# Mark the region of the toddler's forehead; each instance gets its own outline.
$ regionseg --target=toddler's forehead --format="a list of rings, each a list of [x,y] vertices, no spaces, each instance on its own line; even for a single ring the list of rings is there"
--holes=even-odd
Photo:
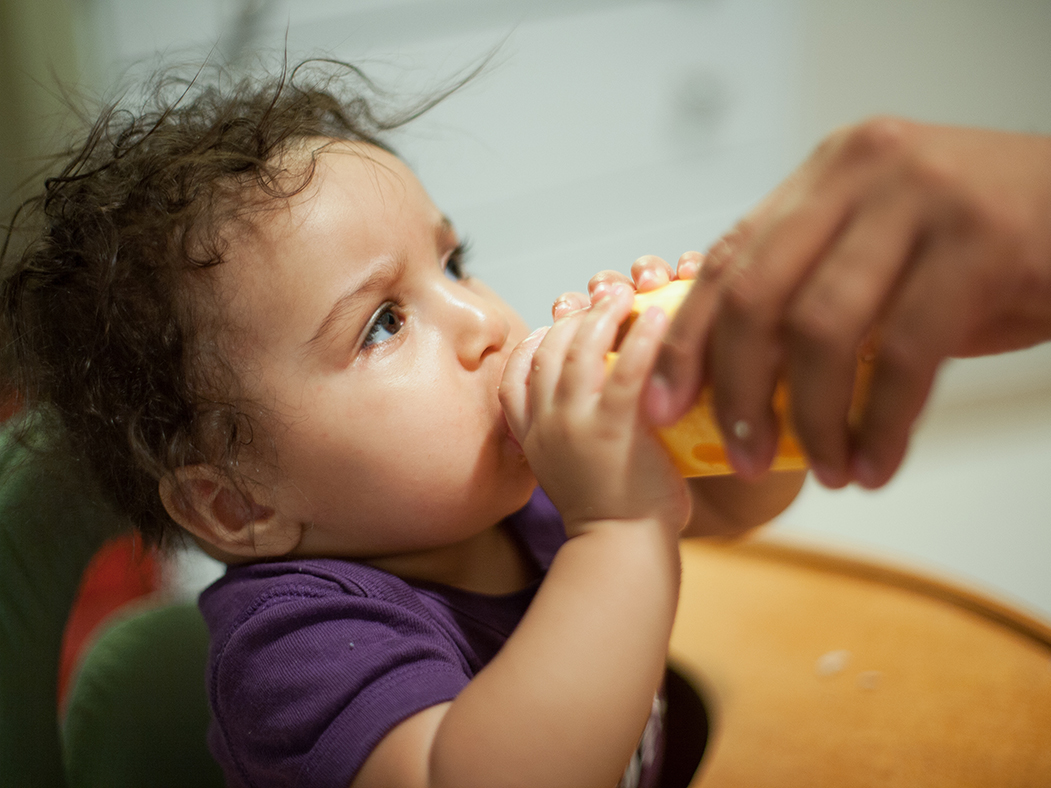
[[[247,304],[255,302],[249,312],[258,310],[261,296],[279,296],[282,285],[295,285],[304,272],[304,250],[327,252],[332,246],[330,235],[333,226],[344,220],[348,203],[365,211],[365,203],[386,204],[394,193],[405,194],[409,181],[418,184],[409,169],[396,156],[374,145],[362,142],[313,138],[301,141],[283,153],[279,163],[280,181],[273,190],[257,183],[242,184],[241,203],[219,230],[223,251],[221,264],[208,270],[199,287],[191,287],[191,299],[201,301],[213,314],[216,324],[226,329],[237,327],[242,334],[251,327],[245,320]],[[425,213],[437,212],[427,197]],[[326,254],[318,254],[314,261],[321,265]]]

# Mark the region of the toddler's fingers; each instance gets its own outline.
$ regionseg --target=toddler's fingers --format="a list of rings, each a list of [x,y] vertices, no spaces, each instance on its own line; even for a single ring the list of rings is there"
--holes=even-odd
[[[577,292],[568,292],[561,295],[554,303],[552,307],[552,316],[555,321],[571,312],[586,308],[590,306],[590,301],[588,295]]]
[[[673,273],[670,265],[662,258],[652,255],[644,255],[636,260],[631,267],[631,274],[638,292],[645,292],[653,290],[665,285],[672,279]]]
[[[676,270],[676,278],[681,280],[686,279],[696,279],[705,261],[705,257],[702,253],[695,251],[687,251],[681,255],[677,263]]]
[[[600,272],[592,277],[589,281],[588,286],[588,291],[592,304],[597,303],[608,295],[613,286],[619,283],[634,287],[634,284],[630,278],[621,272],[612,270],[606,270]]]
[[[499,399],[510,428],[517,438],[521,439],[528,429],[531,415],[529,401],[530,372],[534,354],[549,329],[545,327],[534,332],[513,349],[508,358],[499,387]]]
[[[567,350],[563,366],[562,377],[556,395],[562,403],[576,402],[581,395],[588,399],[599,391],[605,379],[605,354],[612,348],[620,325],[630,313],[633,301],[633,294],[630,288],[621,283],[612,288],[609,295],[597,304],[587,313]]]
[[[620,345],[617,359],[603,389],[600,407],[614,417],[622,418],[625,411],[635,413],[660,349],[662,340],[671,322],[663,310],[654,305],[637,317]]]
[[[565,360],[570,346],[584,321],[592,312],[583,310],[570,313],[555,322],[547,331],[533,354],[530,369],[529,397],[534,414],[546,409],[552,402],[564,373]]]

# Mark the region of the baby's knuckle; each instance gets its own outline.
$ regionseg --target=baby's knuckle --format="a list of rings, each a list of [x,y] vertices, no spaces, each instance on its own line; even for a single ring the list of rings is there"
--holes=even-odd
[[[546,367],[549,363],[553,353],[544,343],[537,347],[532,356],[531,365],[534,370],[539,370]]]
[[[564,366],[569,367],[583,363],[588,359],[588,355],[582,347],[574,343],[566,351],[564,359]]]
[[[638,377],[630,371],[615,367],[607,380],[602,392],[601,405],[605,410],[619,410],[635,399],[636,390],[638,386]]]

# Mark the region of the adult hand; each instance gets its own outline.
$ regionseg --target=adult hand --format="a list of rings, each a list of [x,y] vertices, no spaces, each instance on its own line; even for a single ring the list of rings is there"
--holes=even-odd
[[[734,467],[747,478],[767,469],[775,450],[776,422],[769,403],[777,378],[784,375],[792,393],[791,418],[819,481],[833,488],[854,481],[874,489],[892,477],[905,453],[911,427],[927,397],[939,366],[946,357],[982,355],[1023,348],[1051,338],[1051,137],[919,124],[882,117],[832,133],[800,168],[708,251],[695,285],[667,336],[645,402],[655,424],[673,423],[695,400],[703,378],[712,383],[717,414]],[[847,422],[858,348],[870,337],[878,342],[868,403],[858,423]]]

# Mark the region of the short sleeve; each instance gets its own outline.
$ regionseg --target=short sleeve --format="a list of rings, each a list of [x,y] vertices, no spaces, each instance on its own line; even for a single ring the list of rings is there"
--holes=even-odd
[[[273,588],[213,646],[209,685],[214,721],[211,733],[211,748],[227,766],[227,778],[249,786],[277,785],[346,787],[378,742],[399,722],[431,706],[453,699],[470,682],[470,671],[452,640],[425,611],[370,595],[349,593],[344,585],[317,578],[301,578],[292,587]]]

